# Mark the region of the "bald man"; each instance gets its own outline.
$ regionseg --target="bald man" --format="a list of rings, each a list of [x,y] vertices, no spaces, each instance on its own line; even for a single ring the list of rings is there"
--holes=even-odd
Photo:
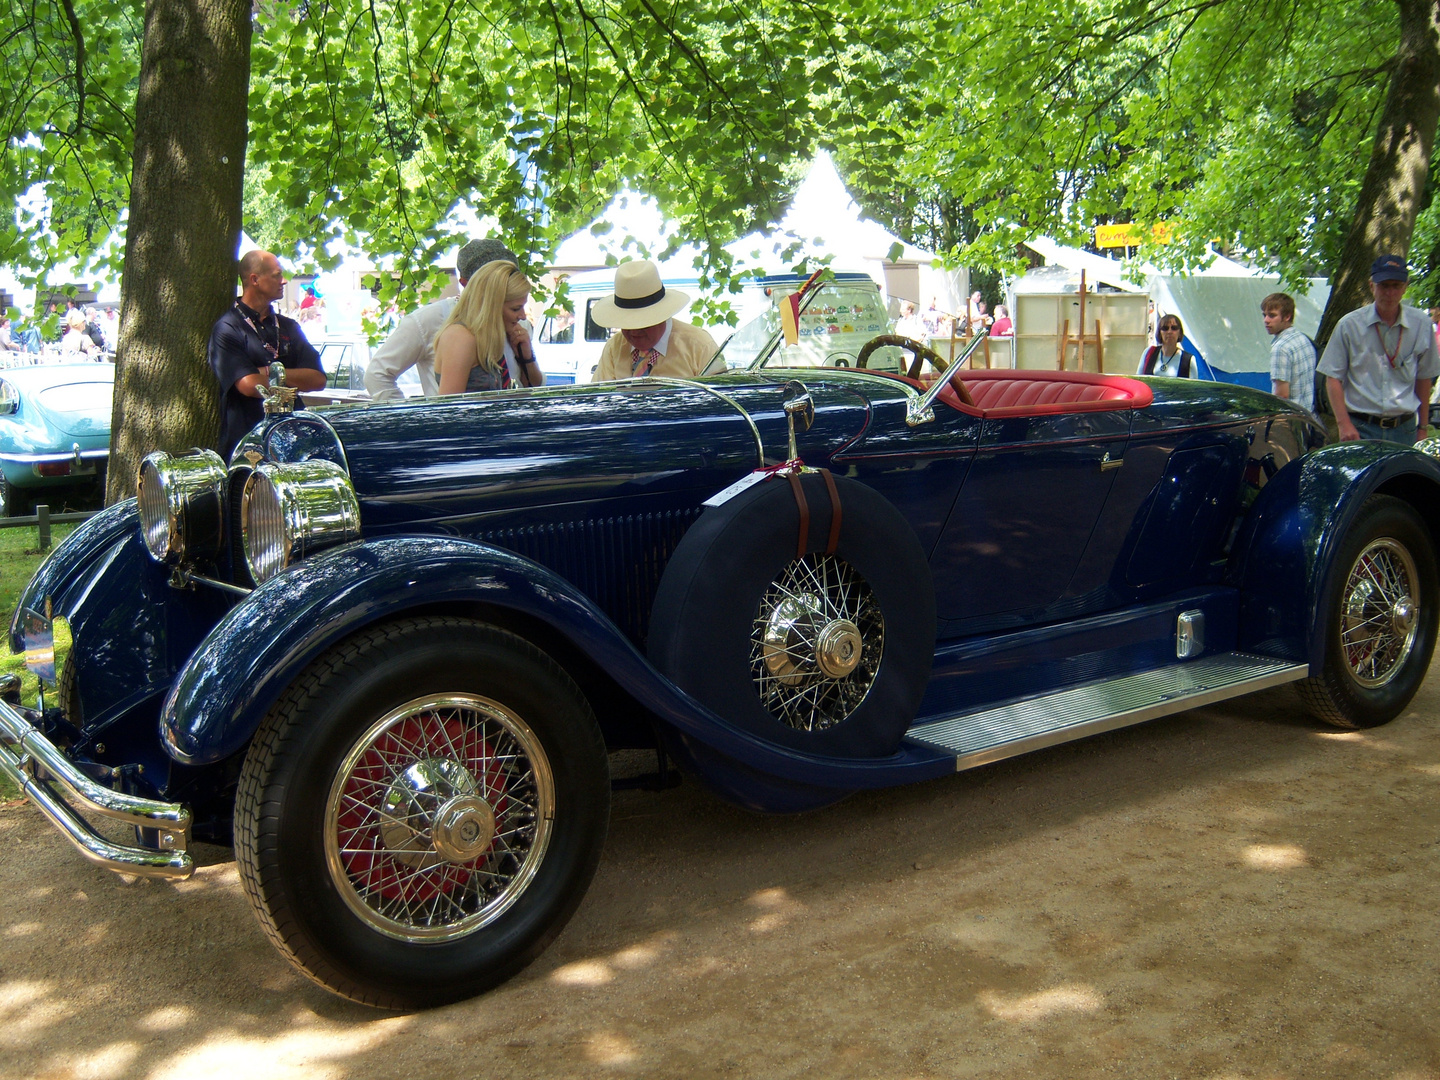
[[[241,258],[239,268],[242,294],[213,326],[206,356],[220,383],[221,425],[217,450],[226,461],[241,437],[263,419],[263,402],[259,387],[268,383],[271,360],[284,364],[287,384],[304,392],[324,389],[326,382],[319,355],[294,320],[278,314],[271,305],[283,296],[286,279],[277,257],[268,251],[252,250]]]

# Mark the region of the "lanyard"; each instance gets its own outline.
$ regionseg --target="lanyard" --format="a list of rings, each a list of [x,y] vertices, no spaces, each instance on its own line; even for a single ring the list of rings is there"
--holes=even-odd
[[[237,300],[235,310],[240,314],[242,319],[252,330],[260,341],[265,350],[269,353],[272,360],[278,359],[279,355],[280,331],[277,317],[275,317],[275,344],[271,344],[265,337],[259,326],[251,318],[249,314]]]
[[[1379,323],[1374,324],[1382,349],[1391,368],[1395,368],[1396,360],[1400,352],[1404,326],[1403,321],[1397,321],[1396,327],[1397,331],[1397,343],[1393,353],[1386,350],[1384,334]]]

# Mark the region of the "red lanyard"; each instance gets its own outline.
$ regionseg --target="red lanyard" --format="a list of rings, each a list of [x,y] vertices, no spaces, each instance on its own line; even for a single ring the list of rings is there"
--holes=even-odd
[[[1385,354],[1391,368],[1395,368],[1396,360],[1400,352],[1403,335],[1403,321],[1397,321],[1397,343],[1395,351],[1392,353],[1386,350],[1383,332],[1379,323],[1374,324],[1380,341],[1383,353]]]

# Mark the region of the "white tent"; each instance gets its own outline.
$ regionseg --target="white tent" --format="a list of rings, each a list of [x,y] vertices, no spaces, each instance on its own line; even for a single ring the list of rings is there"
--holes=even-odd
[[[1016,281],[1014,291],[1054,291],[1058,279],[1073,287],[1082,268],[1086,273],[1087,286],[1103,283],[1119,289],[1149,293],[1158,315],[1172,313],[1181,318],[1189,344],[1220,378],[1269,389],[1268,367],[1271,338],[1264,329],[1259,303],[1270,293],[1282,291],[1281,281],[1216,253],[1204,269],[1185,274],[1172,274],[1147,263],[1127,263],[1063,245],[1043,236],[1027,242],[1027,246],[1046,259],[1047,266]],[[1315,277],[1303,295],[1289,288],[1296,301],[1296,327],[1313,338],[1330,292],[1327,280]],[[1144,275],[1143,286],[1126,276],[1132,270]],[[1064,268],[1058,275],[1050,269],[1054,267]]]
[[[1149,280],[1150,292],[1158,312],[1179,314],[1187,336],[1198,352],[1220,376],[1269,390],[1269,356],[1272,339],[1264,327],[1259,305],[1265,296],[1276,291],[1289,291],[1296,302],[1295,326],[1313,339],[1329,295],[1329,284],[1323,279],[1310,279],[1310,289],[1304,296],[1282,288],[1279,277],[1257,274],[1243,277],[1155,275]]]

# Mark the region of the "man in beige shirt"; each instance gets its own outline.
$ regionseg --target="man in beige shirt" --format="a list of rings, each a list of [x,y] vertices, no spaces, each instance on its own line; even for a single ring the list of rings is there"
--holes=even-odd
[[[711,336],[703,329],[672,317],[689,303],[689,294],[664,287],[657,265],[649,261],[634,261],[621,264],[616,271],[613,294],[595,303],[590,312],[596,324],[621,330],[606,342],[593,378],[596,382],[652,376],[694,378],[704,373],[719,349]]]

